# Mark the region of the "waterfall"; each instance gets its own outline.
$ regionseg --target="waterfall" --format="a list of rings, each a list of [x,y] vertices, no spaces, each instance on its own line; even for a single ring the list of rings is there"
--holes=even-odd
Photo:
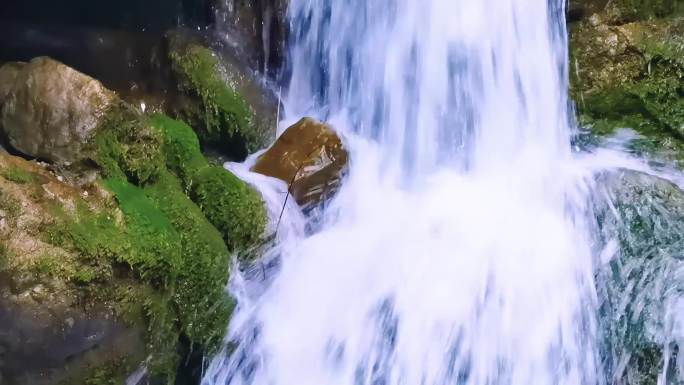
[[[264,274],[236,274],[230,288],[239,301],[225,350],[214,358],[203,380],[203,384],[266,385],[530,384],[604,384],[611,376],[604,375],[598,317],[600,301],[594,276],[599,257],[593,199],[597,171],[624,165],[624,158],[579,153],[570,143],[573,132],[567,97],[567,47],[564,0],[291,0],[289,11],[292,37],[290,82],[284,101],[285,125],[305,115],[328,121],[342,135],[351,155],[349,172],[338,195],[329,203],[314,227],[306,231],[305,219],[290,207],[275,245],[264,254]],[[259,187],[264,191],[280,187],[271,185]],[[277,194],[267,193],[276,206]]]

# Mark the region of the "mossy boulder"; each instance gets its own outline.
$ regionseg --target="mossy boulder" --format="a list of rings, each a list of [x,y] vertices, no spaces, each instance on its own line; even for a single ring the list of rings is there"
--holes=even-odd
[[[280,179],[288,185],[290,192],[299,205],[306,207],[317,204],[334,194],[339,187],[343,172],[347,166],[349,156],[339,136],[330,126],[310,118],[304,118],[286,130],[266,152],[258,158],[252,170],[262,174]]]
[[[175,116],[189,123],[196,131],[203,145],[215,147],[235,159],[244,159],[247,155],[268,143],[274,136],[277,105],[277,101],[269,97],[269,93],[255,78],[255,74],[226,57],[219,55],[220,51],[215,51],[202,44],[199,39],[186,32],[174,31],[167,34],[168,44],[168,51],[172,72],[178,84],[179,95],[172,108]]]
[[[232,256],[261,238],[266,225],[266,212],[259,194],[227,170],[209,163],[200,151],[199,139],[188,125],[160,114],[149,118],[108,91],[102,91],[111,96],[91,118],[95,125],[72,145],[78,149],[69,159],[52,157],[53,163],[43,166],[0,152],[0,328],[16,329],[16,333],[0,333],[0,382],[14,384],[32,383],[38,376],[45,385],[120,383],[136,368],[143,368],[148,380],[164,383],[173,382],[180,359],[179,352],[211,353],[222,341],[234,303],[225,292]],[[78,166],[99,171],[92,178],[75,180],[63,177]],[[55,105],[50,113],[61,117],[72,104]],[[77,332],[73,344],[64,330],[72,328]],[[35,104],[48,108],[37,94]],[[85,329],[91,330],[98,335],[81,335]],[[34,346],[25,338],[36,335]],[[46,358],[39,360],[26,359],[29,355]],[[62,65],[48,61],[52,67],[62,69]],[[80,121],[76,115],[69,122]]]
[[[86,238],[76,236],[90,234],[104,238],[110,234],[99,233],[100,223],[89,218],[101,218],[115,228],[121,226],[120,218],[112,207],[110,194],[96,185],[80,189],[60,182],[57,177],[39,165],[0,152],[0,331],[0,381],[4,384],[84,384],[97,371],[116,363],[121,370],[112,374],[112,380],[121,381],[147,358],[148,353],[145,343],[146,325],[135,316],[125,314],[124,310],[142,306],[141,294],[146,286],[128,274],[102,252],[88,254],[73,246],[78,242],[83,242]],[[68,229],[62,219],[66,214],[70,217]]]
[[[154,124],[162,131],[165,138],[168,168],[179,176],[193,201],[198,205],[208,220],[220,231],[231,250],[247,249],[263,236],[267,221],[267,216],[263,201],[257,192],[223,167],[209,164],[200,151],[200,146],[197,137],[188,125],[163,115],[158,115],[153,118]]]
[[[82,159],[84,147],[99,125],[107,110],[116,98],[115,94],[104,87],[100,82],[47,57],[39,57],[24,65],[6,64],[2,72],[7,73],[16,72],[12,83],[2,104],[1,125],[13,148],[27,155],[61,164],[73,163]]]
[[[612,134],[617,129],[626,128],[634,130],[654,144],[642,147],[665,148],[677,152],[684,135],[684,33],[684,18],[668,10],[667,17],[655,18],[662,13],[658,12],[634,22],[615,25],[610,23],[609,8],[604,8],[599,12],[571,25],[571,93],[577,105],[581,125],[600,135]],[[619,2],[611,2],[616,7]],[[665,7],[662,12],[671,8]]]

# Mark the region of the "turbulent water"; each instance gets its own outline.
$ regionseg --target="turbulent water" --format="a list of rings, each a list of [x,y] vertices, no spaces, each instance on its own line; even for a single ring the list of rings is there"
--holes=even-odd
[[[275,245],[266,250],[259,266],[234,275],[230,287],[238,302],[225,350],[211,361],[203,384],[308,385],[337,384],[371,385],[416,384],[585,384],[624,383],[632,354],[627,343],[617,343],[629,333],[611,324],[610,318],[625,319],[626,306],[606,301],[607,296],[641,286],[605,282],[602,267],[620,259],[621,224],[614,197],[599,177],[618,167],[653,172],[644,163],[607,150],[581,151],[572,145],[573,129],[567,94],[565,9],[562,0],[291,0],[289,15],[292,25],[291,76],[282,127],[306,114],[330,122],[343,136],[352,160],[341,191],[309,224],[293,205],[288,207],[279,226]],[[682,286],[665,286],[660,279],[653,298],[670,300],[655,310],[660,341],[654,348],[666,358],[676,360],[677,339],[682,333]],[[235,172],[262,189],[274,218],[278,218],[285,185],[247,172],[248,165],[232,165]],[[681,247],[665,255],[667,278],[682,281]],[[657,373],[662,384],[678,381],[663,368]],[[654,363],[655,367],[677,369],[677,364]]]

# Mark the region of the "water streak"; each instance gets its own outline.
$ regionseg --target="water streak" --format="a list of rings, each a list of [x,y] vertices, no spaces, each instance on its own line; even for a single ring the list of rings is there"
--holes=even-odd
[[[307,385],[482,384],[601,384],[612,380],[605,372],[599,319],[600,294],[594,277],[601,251],[612,239],[597,239],[597,176],[601,171],[642,164],[609,150],[588,155],[572,152],[567,94],[566,41],[564,1],[530,0],[317,0],[292,0],[289,11],[293,36],[291,80],[285,102],[286,124],[308,114],[330,122],[343,136],[351,154],[350,170],[340,192],[328,205],[315,231],[305,232],[305,219],[295,213],[284,217],[287,232],[280,234],[275,247],[267,252],[266,261],[276,261],[272,273],[235,275],[231,287],[240,304],[230,330],[231,347],[213,360],[203,384]],[[277,191],[258,183],[263,192]]]

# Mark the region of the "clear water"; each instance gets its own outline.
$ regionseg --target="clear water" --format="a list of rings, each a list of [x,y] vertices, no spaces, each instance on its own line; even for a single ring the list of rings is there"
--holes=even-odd
[[[623,345],[607,343],[604,336],[623,333],[605,326],[603,314],[619,317],[626,307],[605,308],[605,295],[619,287],[595,281],[602,267],[619,258],[617,229],[597,223],[598,210],[612,200],[601,193],[599,173],[620,167],[652,172],[644,163],[605,149],[584,155],[571,146],[572,129],[567,97],[567,45],[563,0],[291,0],[289,15],[292,21],[291,80],[286,94],[283,127],[305,115],[329,121],[342,135],[351,154],[350,168],[342,189],[311,226],[295,207],[288,207],[279,226],[277,239],[256,268],[234,275],[230,287],[239,304],[230,329],[227,348],[210,363],[203,384],[308,385],[337,384],[371,385],[418,384],[599,384],[621,382]],[[231,165],[240,176],[258,186],[268,200],[273,219],[279,216],[285,185],[247,172],[248,165]],[[681,328],[681,300],[657,314]],[[675,258],[669,272],[683,271]],[[681,294],[668,295],[675,302]]]

